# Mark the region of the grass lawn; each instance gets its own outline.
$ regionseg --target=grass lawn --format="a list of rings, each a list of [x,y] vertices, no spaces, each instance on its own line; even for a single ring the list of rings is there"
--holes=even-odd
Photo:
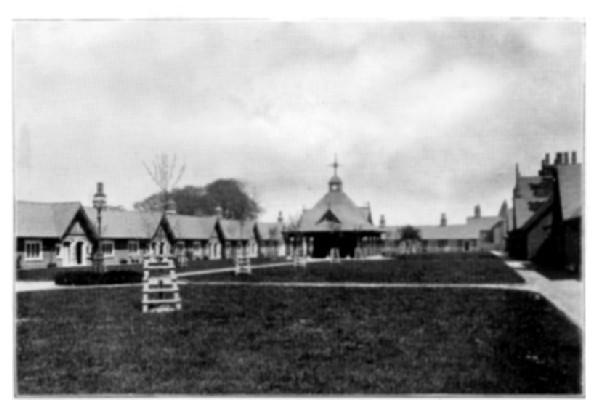
[[[545,300],[535,294],[515,291],[450,289],[315,289],[196,285],[183,286],[184,311],[170,314],[141,314],[140,309],[141,290],[133,288],[23,293],[17,294],[17,373],[19,394],[113,393],[363,393],[376,394],[432,393],[580,393],[581,344],[579,331]]]
[[[433,254],[412,255],[390,260],[377,260],[365,261],[343,260],[339,263],[324,262],[320,263],[310,263],[304,268],[297,267],[259,268],[254,269],[252,276],[244,277],[244,281],[289,281],[312,282],[318,281],[333,282],[395,282],[460,283],[523,283],[522,279],[500,259],[489,253],[459,253],[455,254]],[[232,273],[220,273],[202,276],[185,278],[191,281],[227,281],[232,280],[239,281],[243,277],[236,276]]]

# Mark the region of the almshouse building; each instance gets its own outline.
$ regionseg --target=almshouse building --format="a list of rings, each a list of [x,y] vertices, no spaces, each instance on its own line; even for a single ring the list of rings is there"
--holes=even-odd
[[[281,257],[285,257],[285,246],[283,233],[284,225],[282,213],[280,212],[278,216],[278,220],[274,223],[268,222],[256,222],[254,230],[256,241],[259,246],[258,252],[258,256],[268,258]]]
[[[213,216],[192,216],[175,214],[173,204],[163,213],[106,209],[101,212],[101,226],[98,225],[96,208],[82,206],[79,202],[49,203],[18,201],[16,205],[15,229],[16,233],[17,268],[25,269],[57,267],[91,266],[93,253],[97,246],[101,248],[105,265],[135,264],[150,256],[173,257],[184,263],[191,260],[208,259],[232,259],[242,255],[254,258],[260,256],[278,257],[284,256],[283,229],[282,217],[277,223],[259,223],[251,220],[243,221],[221,218],[220,214]]]
[[[419,241],[403,241],[401,233],[402,227],[398,226],[384,227],[384,236],[385,250],[390,253],[399,252],[464,252],[498,250],[504,249],[504,239],[507,231],[505,219],[501,215],[495,216],[482,216],[480,205],[474,207],[474,215],[467,218],[464,224],[447,224],[446,214],[442,214],[439,225],[427,225],[413,226],[419,235]]]
[[[50,266],[68,267],[73,266],[83,266],[91,264],[91,256],[95,234],[93,225],[79,202],[44,203],[40,202],[18,201],[15,206],[15,220],[17,267],[25,269],[40,268],[46,268]]]
[[[145,256],[150,255],[167,256],[170,252],[170,243],[166,234],[161,212],[144,212],[108,209],[101,212],[101,230],[98,230],[98,223],[95,219],[96,211],[93,207],[84,207],[89,220],[94,221],[95,234],[102,236],[100,245],[106,265],[110,265],[140,263]]]
[[[554,162],[550,164],[550,155],[546,153],[537,176],[525,177],[520,175],[517,168],[515,187],[513,191],[513,200],[515,207],[513,214],[513,229],[509,232],[508,251],[512,258],[532,260],[541,264],[567,268],[576,272],[580,272],[581,256],[582,185],[582,166],[577,160],[576,152],[556,153]]]
[[[380,244],[381,230],[373,225],[371,221],[370,207],[358,207],[343,190],[342,180],[337,174],[338,165],[337,160],[333,163],[334,174],[328,182],[328,192],[310,209],[303,211],[296,227],[286,229],[285,236],[288,248],[293,254],[297,250],[301,255],[317,258],[321,258],[336,254],[340,257],[348,257],[363,256],[374,250]]]
[[[166,217],[172,236],[175,247],[175,253],[177,258],[185,260],[217,259],[221,259],[221,242],[218,231],[218,220],[216,216],[193,216],[173,214],[167,214]]]

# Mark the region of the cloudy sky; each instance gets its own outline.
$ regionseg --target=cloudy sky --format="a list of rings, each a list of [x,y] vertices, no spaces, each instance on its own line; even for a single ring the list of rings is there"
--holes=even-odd
[[[544,152],[583,150],[584,101],[583,26],[578,22],[557,21],[445,22],[284,22],[191,20],[187,21],[17,22],[14,27],[14,107],[16,199],[47,201],[75,200],[90,204],[96,181],[104,181],[110,203],[128,207],[156,190],[142,166],[160,152],[175,154],[188,167],[180,184],[203,185],[221,176],[244,179],[265,210],[260,219],[273,221],[279,209],[290,216],[315,203],[324,193],[332,170],[328,166],[337,152],[345,190],[359,206],[369,201],[375,215],[385,214],[389,224],[437,224],[441,212],[446,212],[450,223],[459,223],[480,203],[485,214],[496,214],[503,199],[510,199],[516,161],[524,174],[535,174]]]

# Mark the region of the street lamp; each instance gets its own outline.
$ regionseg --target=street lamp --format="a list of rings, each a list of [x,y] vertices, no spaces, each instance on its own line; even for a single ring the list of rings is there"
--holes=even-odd
[[[93,207],[96,209],[97,215],[98,243],[93,258],[94,268],[97,273],[101,273],[104,272],[103,256],[102,243],[102,210],[106,208],[106,196],[103,189],[103,183],[98,181],[97,186],[97,190],[93,197]]]

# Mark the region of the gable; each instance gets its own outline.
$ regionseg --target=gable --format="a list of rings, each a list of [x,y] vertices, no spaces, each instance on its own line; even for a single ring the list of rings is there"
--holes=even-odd
[[[71,227],[65,234],[65,236],[72,235],[86,235],[85,231],[81,225],[80,221],[75,221]]]
[[[329,208],[317,222],[317,224],[321,224],[319,223],[326,221],[324,222],[340,223],[340,221],[330,209]]]

